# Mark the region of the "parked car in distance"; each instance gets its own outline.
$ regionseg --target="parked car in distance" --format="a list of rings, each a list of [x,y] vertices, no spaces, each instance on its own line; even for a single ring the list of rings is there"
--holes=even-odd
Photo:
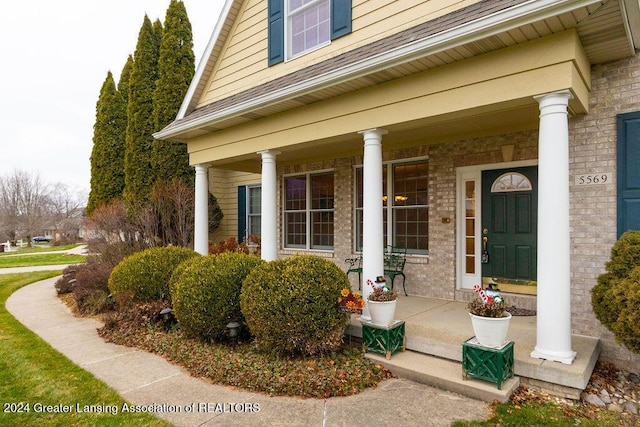
[[[44,242],[50,242],[51,239],[49,237],[41,236],[34,236],[32,240],[37,243]]]

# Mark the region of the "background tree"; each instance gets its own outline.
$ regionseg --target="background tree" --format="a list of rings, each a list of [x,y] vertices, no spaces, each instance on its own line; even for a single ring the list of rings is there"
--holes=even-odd
[[[7,233],[14,238],[23,237],[30,243],[32,237],[41,233],[48,228],[53,228],[50,212],[50,200],[48,196],[48,188],[38,175],[32,175],[22,170],[14,170],[10,175],[0,178],[1,200],[6,200],[11,203],[6,206],[2,220],[4,229],[15,227]],[[5,216],[7,221],[5,226]]]
[[[134,61],[129,82],[129,95],[127,109],[128,122],[126,132],[126,146],[124,163],[125,169],[125,186],[123,196],[129,206],[135,206],[147,200],[148,195],[155,180],[155,176],[151,163],[153,136],[155,129],[153,117],[153,96],[158,75],[158,68],[159,46],[162,32],[159,20],[153,25],[146,14],[140,31],[134,57]]]
[[[16,240],[19,227],[19,193],[13,184],[11,177],[0,177],[0,233],[2,233],[2,241],[6,238],[12,241]]]
[[[93,147],[90,159],[91,165],[91,188],[87,208],[87,215],[91,214],[97,206],[107,203],[114,198],[121,197],[124,189],[124,164],[125,134],[127,122],[126,105],[124,100],[116,88],[112,73],[109,71],[102,87],[96,107],[96,120],[94,126]]]
[[[67,242],[74,241],[79,237],[78,232],[81,227],[85,210],[86,194],[70,188],[67,185],[60,183],[49,186],[48,196],[49,208],[49,214],[55,231],[57,235],[55,237],[57,241]]]
[[[160,130],[174,120],[180,107],[195,72],[195,57],[193,50],[192,30],[183,1],[172,0],[168,8],[166,15],[160,49],[158,68],[159,79],[156,85],[154,96],[154,118],[156,130]],[[177,177],[193,187],[194,180],[194,168],[190,166],[187,152],[186,144],[161,140],[155,140],[153,144],[153,151],[152,164],[158,175],[158,181],[169,181]]]

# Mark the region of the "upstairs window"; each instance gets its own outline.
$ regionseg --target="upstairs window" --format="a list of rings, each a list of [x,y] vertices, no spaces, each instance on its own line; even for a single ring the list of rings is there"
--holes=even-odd
[[[270,66],[313,50],[351,32],[351,0],[268,0],[268,62]]]
[[[330,42],[330,0],[290,0],[287,2],[289,7],[288,12],[287,27],[288,57],[294,57]]]

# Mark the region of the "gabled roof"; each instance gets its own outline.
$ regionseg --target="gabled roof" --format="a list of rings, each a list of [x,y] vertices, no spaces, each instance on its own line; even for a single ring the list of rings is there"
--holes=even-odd
[[[449,62],[487,52],[570,28],[577,28],[592,64],[635,54],[634,37],[638,37],[640,14],[637,1],[599,0],[485,0],[352,50],[194,110],[215,63],[217,56],[242,2],[238,0],[227,0],[204,57],[209,59],[201,63],[177,119],[155,136],[164,139],[183,139],[209,132],[342,93],[368,86],[447,63],[440,55],[451,58]],[[525,36],[515,35],[516,30]],[[529,27],[528,31],[520,30]]]

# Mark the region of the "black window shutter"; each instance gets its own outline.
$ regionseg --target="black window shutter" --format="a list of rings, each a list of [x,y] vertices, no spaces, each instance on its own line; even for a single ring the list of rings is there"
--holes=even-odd
[[[268,65],[270,66],[284,61],[284,0],[268,0]]]
[[[331,40],[334,40],[352,32],[352,0],[331,0]]]
[[[247,186],[238,186],[238,243],[241,243],[244,239],[246,235],[247,219],[247,204],[246,200],[247,194]]]

